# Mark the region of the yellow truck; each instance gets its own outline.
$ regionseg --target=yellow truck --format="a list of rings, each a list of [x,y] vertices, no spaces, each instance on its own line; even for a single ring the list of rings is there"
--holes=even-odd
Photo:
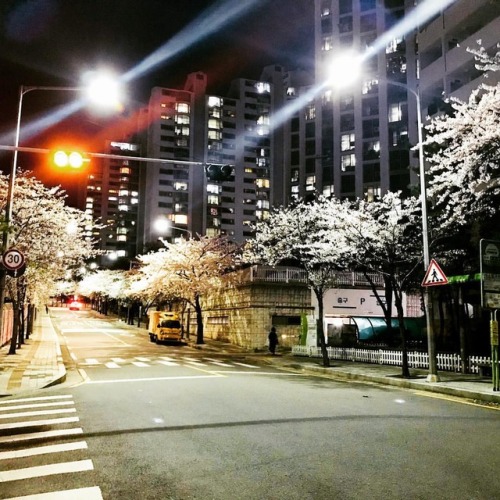
[[[179,316],[175,313],[166,311],[152,311],[149,315],[149,321],[148,330],[151,342],[155,342],[158,344],[167,341],[180,341],[182,337],[182,328]]]

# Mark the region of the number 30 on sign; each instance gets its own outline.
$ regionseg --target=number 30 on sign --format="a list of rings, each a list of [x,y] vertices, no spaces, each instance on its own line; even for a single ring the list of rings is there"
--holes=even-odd
[[[20,269],[24,265],[25,261],[25,257],[24,257],[23,253],[16,249],[10,249],[3,253],[3,263],[4,267],[8,270],[13,271]]]

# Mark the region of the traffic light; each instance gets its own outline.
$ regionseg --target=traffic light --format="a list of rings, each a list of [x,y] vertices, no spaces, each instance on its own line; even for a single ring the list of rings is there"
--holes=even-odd
[[[206,174],[208,180],[217,182],[221,182],[229,180],[233,174],[233,167],[230,165],[217,165],[207,164],[205,167]]]
[[[57,150],[52,153],[52,163],[56,166],[61,168],[70,167],[77,169],[82,167],[85,163],[91,160],[82,153],[77,151]]]

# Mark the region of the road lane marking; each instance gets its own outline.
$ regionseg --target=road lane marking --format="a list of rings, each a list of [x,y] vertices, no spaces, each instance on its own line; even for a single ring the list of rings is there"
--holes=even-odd
[[[122,363],[126,361],[122,358],[111,358],[113,362],[118,363]]]
[[[111,333],[103,332],[101,332],[105,334],[104,335],[108,336],[114,340],[120,342],[126,346],[130,346],[132,347],[133,345],[126,342],[122,340],[116,336],[112,335]]]
[[[187,361],[185,362],[190,364],[188,365],[192,365],[205,367],[206,365],[206,363],[203,363],[196,361],[185,360]]]
[[[101,364],[97,359],[93,358],[86,358],[84,363],[82,364],[91,365],[97,365]]]
[[[132,361],[132,364],[139,367],[149,367],[151,366],[146,363],[139,361]]]
[[[142,357],[136,357],[134,358],[138,361],[146,362],[150,362],[150,358]]]
[[[87,449],[88,447],[86,441],[78,441],[78,442],[49,445],[12,451],[0,452],[0,460],[22,458],[46,454]]]
[[[92,380],[86,383],[91,384],[109,384],[120,383],[143,382],[155,381],[170,380],[182,380],[197,379],[220,378],[225,378],[224,375],[220,374],[216,372],[210,372],[210,375],[203,375],[181,376],[159,377],[154,377],[134,379],[126,379],[104,380]]]
[[[179,366],[179,364],[175,362],[171,361],[162,360],[158,360],[157,362],[166,366]]]
[[[17,405],[5,407],[0,407],[0,411],[15,410],[25,409],[32,408],[38,408],[58,406],[69,405],[74,405],[74,401],[61,401],[59,402],[43,403],[31,404]],[[16,401],[11,401],[14,402]]]
[[[65,429],[45,431],[25,434],[18,434],[7,436],[0,436],[0,443],[8,443],[12,442],[32,440],[36,439],[57,437],[68,436],[74,435],[83,434],[83,428],[72,428],[70,429]]]
[[[243,367],[255,369],[258,368],[257,366],[244,363],[238,362],[233,362],[233,364],[238,365]]]
[[[55,464],[45,465],[7,471],[0,471],[0,482],[13,481],[58,474],[71,473],[93,470],[93,465],[91,460],[79,460],[81,461],[66,462]]]
[[[225,363],[217,361],[210,361],[210,363],[218,366],[227,367],[232,367],[232,365]]]
[[[158,358],[166,361],[174,361],[175,358],[173,358],[165,356],[162,356]]]
[[[435,393],[424,391],[420,391],[411,391],[415,394],[421,396],[425,396],[430,398],[441,399],[458,403],[489,409],[493,410],[500,411],[500,407],[494,406],[489,406],[487,401],[483,403],[485,404],[477,403],[469,399],[464,398],[457,396]]]
[[[59,395],[57,396],[49,396],[25,398],[16,399],[15,402],[17,403],[21,402],[42,401],[54,400],[61,399],[65,399],[72,398],[72,395]],[[10,404],[14,401],[13,400],[1,401],[0,399],[0,405]]]
[[[76,413],[76,408],[63,408],[65,409],[49,410],[43,410],[29,411],[13,413],[1,414],[0,419],[4,419],[25,417],[36,416],[49,415],[53,415],[65,413]]]
[[[103,500],[101,489],[96,486],[94,487],[80,488],[76,489],[66,490],[31,495],[19,497],[12,497],[6,500]]]
[[[26,421],[18,422],[14,423],[0,424],[0,430],[11,429],[15,429],[27,427],[31,427],[47,425],[53,425],[67,423],[79,422],[79,417],[61,417],[63,418],[49,419],[34,421]]]
[[[114,369],[121,368],[121,366],[114,362],[108,362],[104,365],[108,368]]]

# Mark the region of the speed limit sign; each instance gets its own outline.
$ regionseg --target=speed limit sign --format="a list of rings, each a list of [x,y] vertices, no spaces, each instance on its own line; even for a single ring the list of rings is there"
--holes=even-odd
[[[19,270],[25,263],[25,258],[22,252],[16,249],[11,248],[3,253],[3,264],[6,269],[12,271]]]

